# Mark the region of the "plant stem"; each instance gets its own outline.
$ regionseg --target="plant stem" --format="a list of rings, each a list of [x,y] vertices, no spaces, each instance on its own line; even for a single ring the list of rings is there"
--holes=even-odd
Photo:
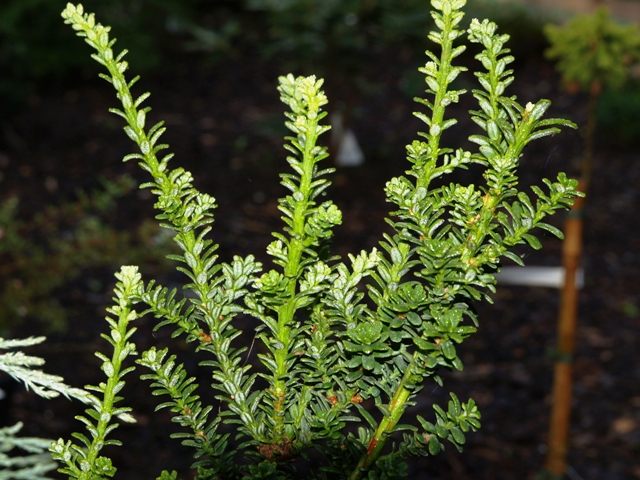
[[[119,399],[115,396],[123,383],[122,362],[130,355],[135,355],[135,346],[127,341],[136,328],[128,331],[129,322],[136,318],[133,312],[132,302],[130,298],[131,293],[125,284],[123,288],[123,295],[119,300],[120,306],[109,310],[112,314],[117,313],[118,317],[117,324],[113,325],[111,336],[114,340],[113,344],[114,348],[112,356],[108,362],[104,356],[103,369],[109,378],[103,390],[103,399],[100,405],[93,407],[98,415],[92,442],[88,447],[85,459],[81,460],[81,468],[82,472],[78,478],[82,480],[89,480],[96,478],[94,468],[100,452],[105,444],[107,435],[115,428],[111,421],[116,411],[115,404]],[[82,463],[91,467],[86,471],[82,466]],[[107,366],[111,367],[110,372]]]
[[[415,356],[408,366],[400,382],[388,407],[390,414],[384,416],[379,424],[373,437],[368,446],[367,450],[363,455],[348,480],[358,480],[362,478],[364,473],[378,460],[387,441],[405,411],[405,405],[411,393],[411,392],[406,386],[413,374],[413,367],[415,363]]]
[[[430,156],[429,162],[433,168],[436,165],[440,152],[439,146],[442,133],[442,127],[445,109],[443,102],[447,92],[448,79],[451,69],[452,40],[449,33],[454,29],[452,22],[451,14],[448,15],[443,15],[445,25],[442,36],[443,40],[441,46],[442,50],[438,72],[437,82],[441,87],[435,93],[432,112],[431,121],[428,137]],[[431,178],[430,176],[422,175],[418,177],[416,187],[428,188]]]
[[[299,192],[303,194],[303,198],[296,203],[294,210],[290,241],[288,251],[288,260],[283,273],[288,280],[287,292],[289,299],[278,311],[278,324],[277,339],[283,346],[275,351],[274,358],[278,369],[274,372],[273,391],[275,398],[274,409],[276,413],[276,422],[275,437],[281,436],[284,423],[283,403],[287,395],[285,377],[288,371],[287,360],[291,343],[290,334],[290,326],[296,311],[296,295],[301,259],[305,246],[305,225],[310,201],[309,197],[314,173],[315,158],[313,154],[317,139],[317,120],[309,118],[305,138],[302,166],[303,171],[300,180]]]

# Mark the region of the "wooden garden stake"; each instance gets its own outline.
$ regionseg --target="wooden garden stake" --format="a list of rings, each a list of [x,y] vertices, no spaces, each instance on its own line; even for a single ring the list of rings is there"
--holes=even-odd
[[[583,237],[584,196],[575,199],[564,226],[563,257],[563,265],[565,273],[564,285],[562,289],[560,309],[558,320],[557,346],[555,351],[556,361],[554,371],[551,420],[548,441],[548,449],[545,470],[553,478],[562,478],[566,469],[566,459],[567,455],[573,380],[573,359],[575,351],[575,341],[577,326],[578,300],[578,290],[576,278],[580,265],[580,259],[582,251]],[[586,194],[590,181],[593,164],[593,138],[595,133],[597,100],[601,90],[599,81],[595,80],[591,83],[589,91],[585,145],[585,155],[581,163],[581,179],[578,185],[578,190]]]
[[[570,412],[572,393],[572,375],[577,321],[578,289],[576,285],[576,275],[579,267],[582,248],[583,208],[585,198],[576,198],[565,224],[565,239],[563,245],[563,264],[565,271],[565,282],[562,290],[560,311],[558,323],[558,335],[554,376],[553,399],[546,465],[547,472],[554,478],[562,478],[566,468],[567,443],[570,420]],[[577,189],[584,191],[580,182]]]

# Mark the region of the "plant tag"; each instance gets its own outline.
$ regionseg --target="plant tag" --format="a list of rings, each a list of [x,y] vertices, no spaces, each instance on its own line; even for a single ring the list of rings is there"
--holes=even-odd
[[[364,162],[364,155],[360,147],[356,137],[353,131],[349,129],[347,129],[344,134],[339,147],[335,162],[337,167],[354,167],[362,165]]]
[[[495,275],[499,284],[508,285],[537,286],[542,287],[563,288],[565,279],[565,271],[563,267],[545,267],[529,266],[525,267],[515,266],[513,267],[503,267],[499,273]],[[584,271],[581,267],[576,274],[576,288],[582,288],[584,284]]]

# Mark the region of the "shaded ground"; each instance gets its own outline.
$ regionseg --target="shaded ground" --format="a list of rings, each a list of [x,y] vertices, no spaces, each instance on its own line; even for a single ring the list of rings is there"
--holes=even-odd
[[[637,351],[640,252],[636,228],[640,220],[635,204],[640,182],[640,165],[634,153],[600,149],[587,209],[585,252],[586,285],[581,294],[574,411],[569,460],[572,479],[617,480],[640,478],[640,365]],[[214,195],[219,203],[214,237],[225,260],[233,254],[262,253],[279,221],[276,199],[282,192],[277,175],[284,164],[282,110],[275,87],[280,68],[232,61],[205,70],[195,57],[181,56],[173,59],[170,73],[143,78],[137,92],[152,90],[150,120],[165,119],[169,129],[164,139],[176,154],[174,162],[194,172],[197,187]],[[418,460],[411,464],[412,479],[520,480],[533,478],[543,463],[548,420],[552,362],[548,353],[553,347],[558,300],[557,291],[522,287],[499,287],[494,305],[479,305],[481,330],[461,347],[465,371],[445,376],[445,389],[428,386],[421,395],[420,410],[434,401],[444,405],[450,388],[461,398],[473,397],[481,406],[483,429],[469,436],[465,451],[460,455],[451,447],[437,457]],[[106,113],[116,102],[106,82],[91,80],[32,99],[32,106],[6,123],[0,146],[3,174],[2,195],[19,194],[26,218],[45,204],[72,197],[75,189],[96,186],[96,173],[110,177],[125,171],[142,180],[146,179],[133,163],[121,164],[121,157],[133,150],[116,117]],[[335,237],[336,252],[342,254],[374,246],[385,228],[383,218],[388,209],[381,190],[386,180],[404,170],[404,147],[423,126],[410,115],[413,110],[411,76],[403,73],[424,61],[390,53],[373,61],[360,86],[351,121],[368,159],[365,167],[338,171],[329,194],[344,211],[344,223]],[[98,382],[99,365],[92,352],[104,346],[99,337],[112,285],[105,285],[104,294],[88,296],[82,279],[59,294],[73,315],[69,335],[52,337],[45,346],[30,350],[47,358],[47,371],[60,374],[75,386]],[[165,434],[174,429],[166,413],[153,414],[145,384],[131,384],[128,395],[140,424],[120,428],[116,433],[127,446],[111,451],[121,479],[155,478],[162,468],[176,468],[186,479],[191,458]],[[26,433],[51,438],[65,437],[80,424],[71,419],[80,409],[66,401],[43,402],[29,394],[18,393],[10,414],[27,423]],[[580,134],[568,132],[533,144],[522,161],[523,184],[555,177],[558,171],[576,172],[571,162],[580,155]],[[565,116],[584,124],[583,100],[556,91],[557,80],[549,66],[532,60],[516,71],[516,92],[523,103],[543,97],[553,99],[552,116]],[[119,224],[130,227],[152,214],[152,201],[144,191],[123,202]],[[560,242],[543,235],[545,248],[542,252],[520,251],[530,265],[559,265]],[[143,347],[166,342],[164,332],[152,337],[150,324],[143,319],[137,339]],[[470,120],[462,120],[449,139],[456,146],[474,130]],[[338,105],[342,87],[326,81],[331,105]],[[192,362],[187,365],[206,385],[208,376]],[[456,112],[475,108],[470,94]],[[477,171],[460,176],[463,181],[478,182]],[[25,325],[19,334],[37,334]],[[561,214],[552,223],[562,225]]]

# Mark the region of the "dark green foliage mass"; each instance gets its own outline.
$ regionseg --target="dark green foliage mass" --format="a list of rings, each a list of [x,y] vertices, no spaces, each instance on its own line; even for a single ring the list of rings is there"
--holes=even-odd
[[[122,363],[135,352],[131,322],[143,314],[155,317],[158,328],[170,328],[175,336],[183,336],[212,372],[211,383],[221,407],[202,404],[195,381],[168,351],[150,348],[135,362],[147,370],[142,377],[151,381],[153,394],[163,398],[157,409],[168,408],[184,431],[174,436],[194,449],[198,479],[268,478],[273,479],[313,478],[383,479],[406,478],[408,457],[437,454],[449,442],[461,449],[467,433],[480,427],[480,414],[473,399],[462,403],[454,394],[445,409],[434,404],[433,417],[402,423],[427,381],[442,384],[441,369],[463,369],[456,347],[478,327],[473,302],[489,298],[504,258],[522,263],[510,248],[523,242],[539,249],[540,243],[531,231],[539,227],[561,237],[560,231],[545,222],[546,217],[573,204],[577,183],[562,174],[527,192],[518,189],[518,164],[527,143],[556,132],[569,121],[544,117],[549,100],[522,105],[505,91],[514,80],[506,35],[500,35],[494,22],[473,20],[468,30],[460,30],[465,0],[432,0],[434,28],[427,37],[438,47],[420,71],[425,75],[426,93],[418,118],[427,126],[407,148],[408,171],[388,181],[384,190],[393,210],[388,221],[394,233],[381,235],[378,249],[351,253],[344,259],[331,256],[329,241],[343,219],[339,208],[324,196],[332,169],[320,168],[328,153],[318,140],[327,130],[323,81],[314,77],[280,76],[278,89],[285,106],[289,171],[280,175],[288,194],[279,200],[283,226],[267,249],[274,266],[267,269],[252,256],[218,259],[216,245],[206,236],[213,228],[215,199],[195,189],[190,172],[169,166],[172,156],[160,139],[165,130],[163,122],[146,127],[148,93],[134,98],[130,89],[138,79],[126,80],[126,51],[115,55],[109,27],[102,26],[80,6],[68,5],[62,16],[95,51],[92,57],[109,71],[101,76],[114,88],[122,107],[110,110],[125,121],[125,132],[139,148],[124,161],[135,161],[152,177],[144,186],[157,196],[157,220],[172,233],[181,253],[172,256],[185,276],[185,294],[142,279],[135,266],[125,266],[118,274],[115,305],[108,320],[111,334],[102,336],[114,347],[112,357],[97,352],[108,381],[92,388],[104,399],[82,418],[90,435],[76,434],[79,443],[60,440],[52,448],[55,458],[65,463],[61,471],[76,479],[112,477],[116,469],[100,452],[113,428],[112,416],[129,410],[115,406],[127,372]],[[479,106],[469,114],[480,130],[470,137],[478,151],[454,150],[441,144],[442,133],[458,121],[447,116],[447,108],[467,92],[450,86],[467,69],[453,63],[466,49],[464,41],[480,44],[478,87],[471,92]],[[484,168],[484,181],[479,186],[442,182],[449,173],[473,163]],[[249,347],[239,340],[241,317],[253,319],[259,344],[257,360],[249,358]],[[313,455],[322,459],[318,470],[295,470]],[[371,400],[374,410],[363,408],[364,400]],[[160,479],[175,478],[165,471]]]

